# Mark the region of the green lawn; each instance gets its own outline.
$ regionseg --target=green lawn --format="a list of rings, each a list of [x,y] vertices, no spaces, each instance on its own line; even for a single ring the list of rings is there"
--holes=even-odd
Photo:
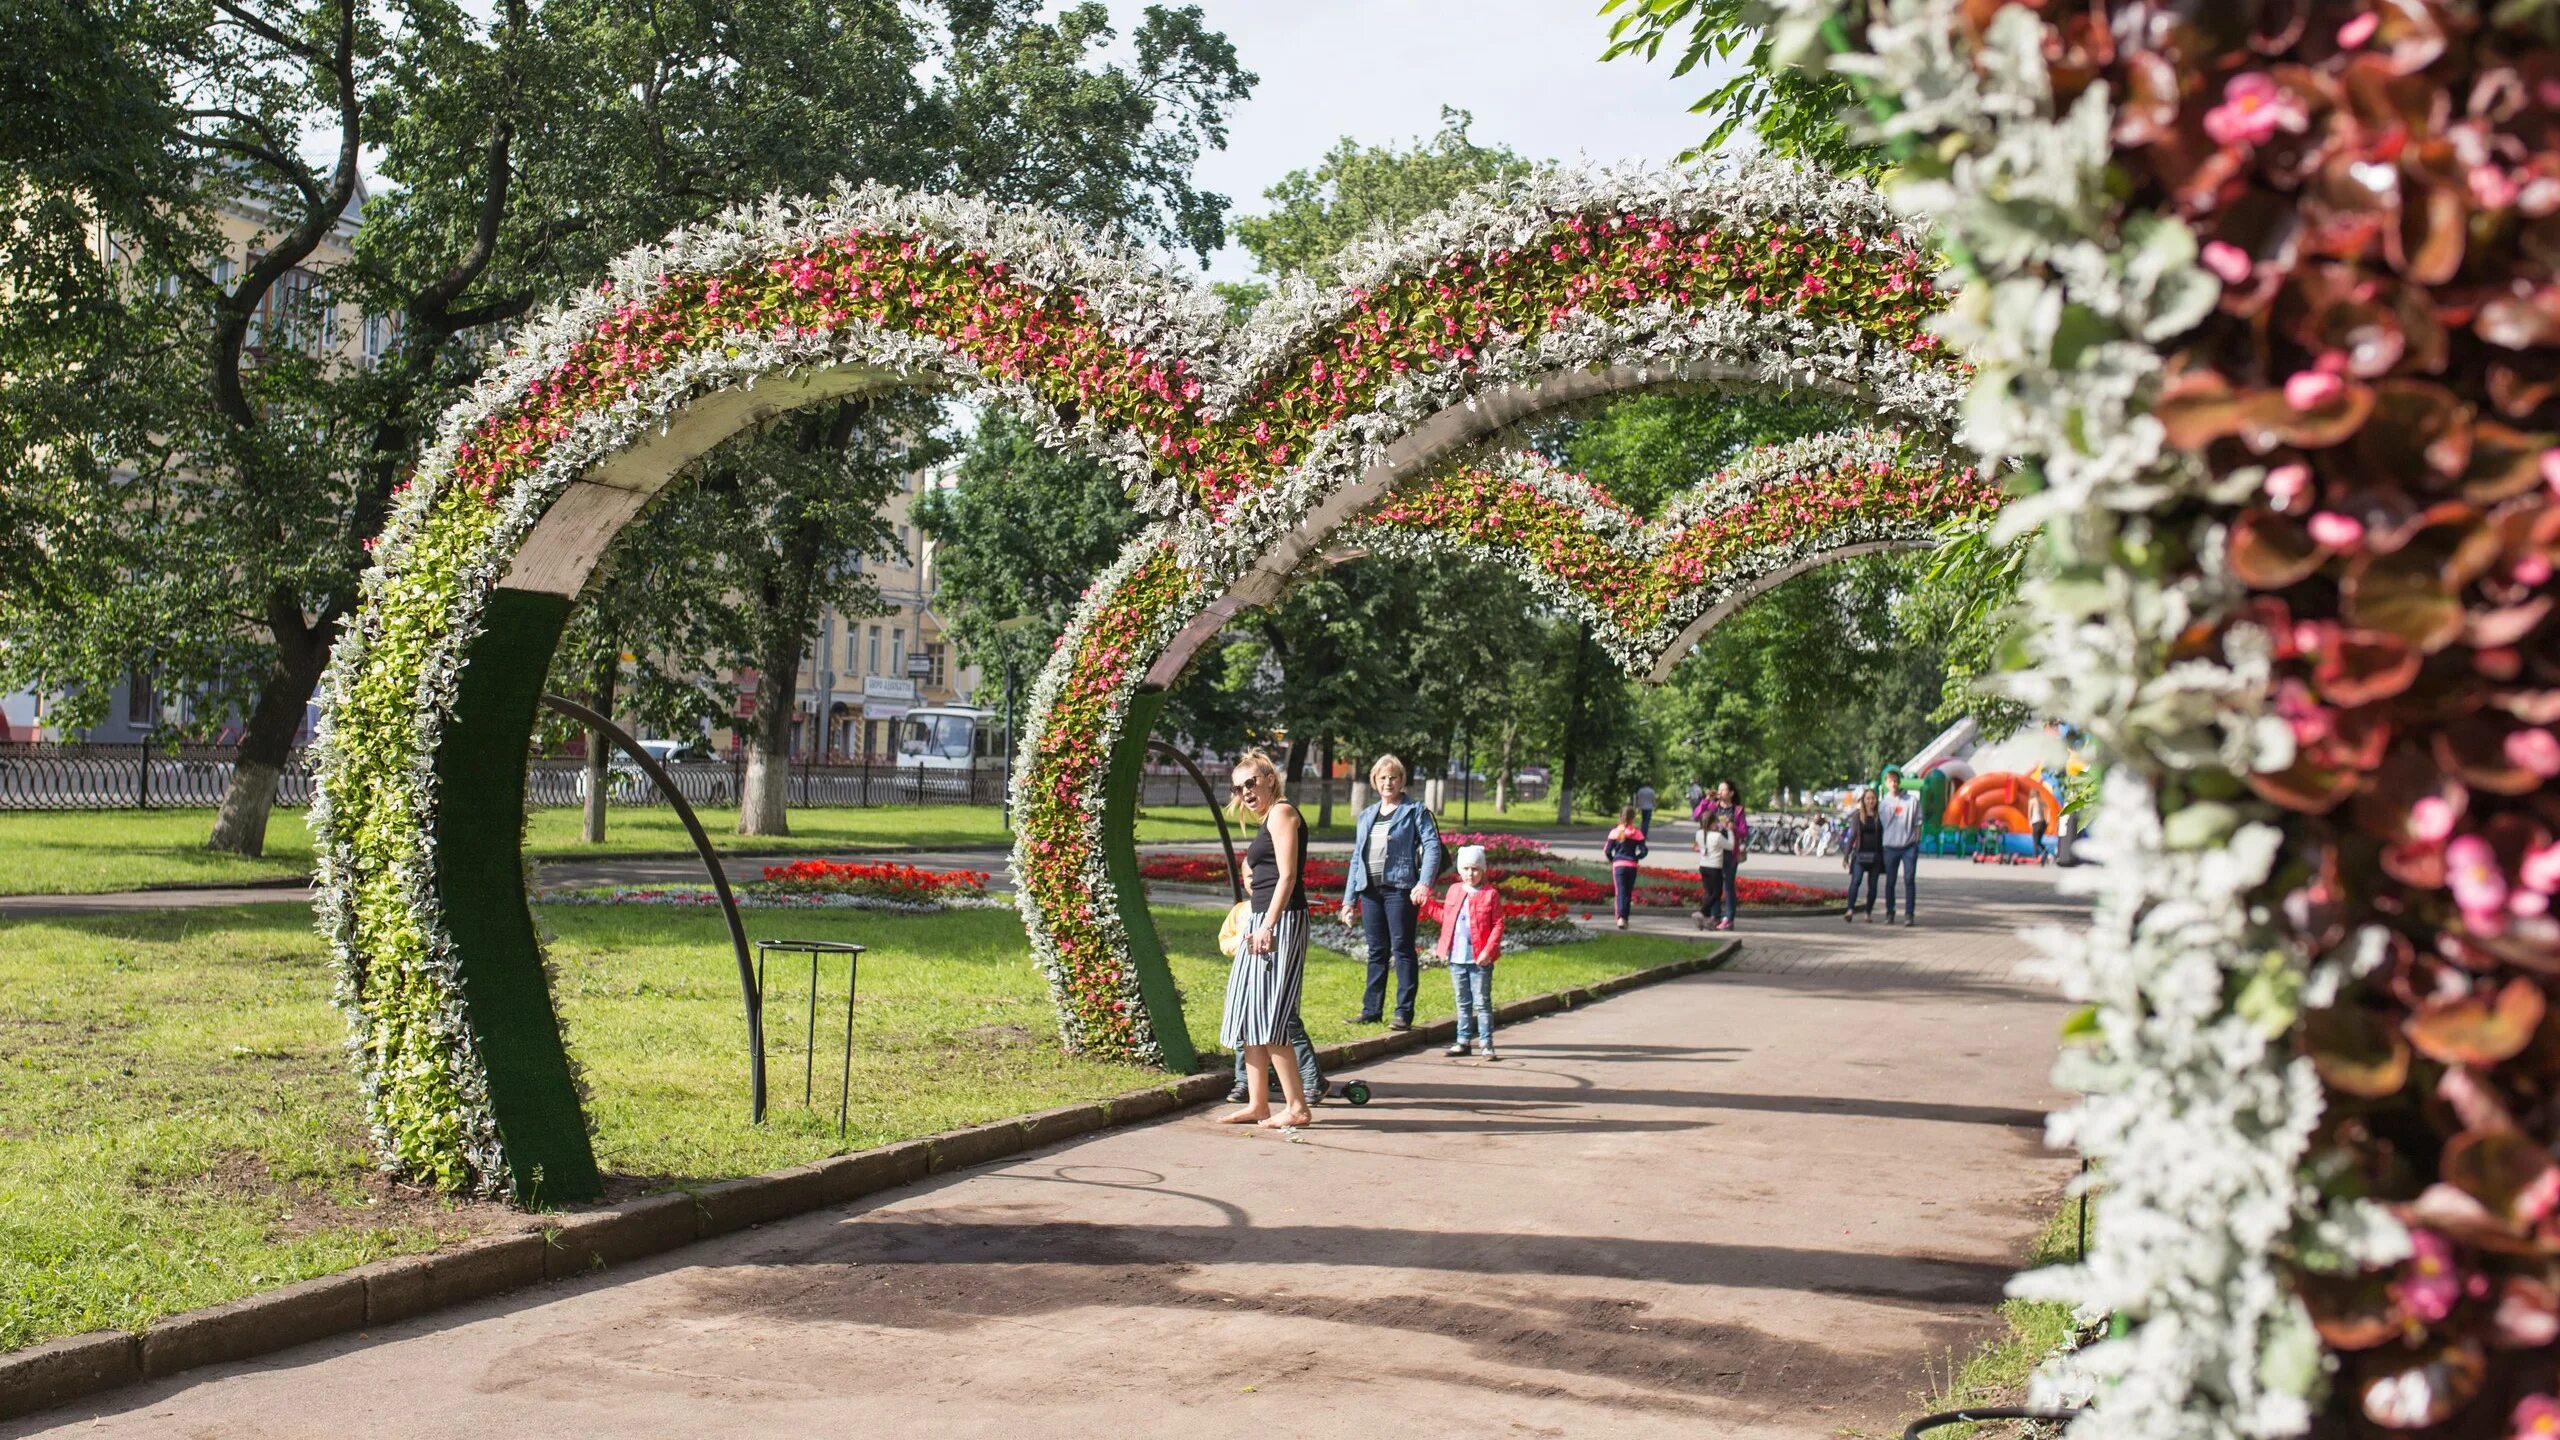
[[[215,854],[203,848],[213,820],[210,809],[0,813],[0,894],[86,894],[178,884],[239,883],[296,878],[310,871],[312,843],[300,811],[280,810],[270,821],[265,857],[254,860]],[[849,851],[890,846],[958,847],[1009,845],[998,807],[883,807],[807,810],[792,814],[792,836],[737,836],[735,809],[699,811],[705,830],[722,849],[788,853]],[[650,807],[614,811],[609,819],[607,844],[591,846],[580,840],[580,814],[571,808],[534,811],[527,838],[527,854],[539,859],[605,858],[632,853],[691,853],[690,841],[672,810]],[[1147,813],[1140,822],[1140,840],[1151,842],[1214,840],[1218,832],[1203,810]]]
[[[519,1221],[496,1206],[449,1204],[373,1176],[324,957],[304,906],[276,904],[6,926],[0,941],[0,1351],[91,1328],[138,1326],[159,1316]],[[733,1176],[1137,1087],[1161,1073],[1068,1059],[1058,1051],[1054,1015],[1009,911],[919,917],[750,911],[753,931],[867,943],[857,1021],[851,1139],[838,1142],[832,1112],[800,1109],[797,1079],[806,990],[777,974],[769,1014],[775,1107],[765,1128],[748,1126],[735,969],[717,916],[660,910],[545,907],[563,1014],[592,1092],[598,1151],[620,1194]],[[1590,943],[1505,958],[1497,999],[1515,998],[1695,954],[1692,941],[1611,935]],[[1159,910],[1196,1043],[1213,1047],[1225,962],[1214,954],[1217,910]],[[1303,1008],[1320,1043],[1347,1037],[1363,974],[1357,962],[1315,951]],[[841,989],[821,996],[820,1074],[835,1054]],[[1451,1013],[1449,987],[1425,977],[1422,1018]]]
[[[210,809],[0,812],[0,894],[85,894],[187,884],[235,884],[292,879],[307,874],[313,862],[310,838],[301,811],[282,808],[271,818],[264,857],[253,860],[215,854],[203,848],[213,820]],[[698,814],[715,844],[725,850],[791,853],[828,853],[894,846],[949,848],[1009,845],[998,807],[879,807],[799,810],[791,814],[792,836],[738,836],[736,809],[705,809]],[[590,859],[640,853],[690,853],[690,841],[672,809],[635,807],[611,812],[606,844],[590,846],[580,838],[581,814],[572,808],[534,811],[525,848],[535,859]],[[1215,841],[1218,831],[1203,808],[1196,806],[1145,811],[1138,826],[1141,843]],[[1445,827],[1496,830],[1552,828],[1553,806],[1519,806],[1499,817],[1486,804],[1477,805],[1472,823],[1444,816]],[[1348,839],[1350,815],[1337,809],[1337,824],[1318,838]],[[1587,816],[1579,823],[1604,829],[1611,817]]]
[[[1916,1397],[1930,1414],[1971,1407],[2022,1405],[2031,1374],[2079,1333],[2070,1305],[2060,1302],[2010,1298],[2002,1303],[2003,1333],[1986,1341],[1968,1358],[1949,1357],[1946,1376],[1928,1375],[1929,1388]],[[2029,1270],[2079,1261],[2083,1251],[2079,1200],[2065,1196],[2024,1259]],[[1947,1440],[1968,1440],[1984,1431],[1981,1423],[1961,1423],[1930,1432]]]

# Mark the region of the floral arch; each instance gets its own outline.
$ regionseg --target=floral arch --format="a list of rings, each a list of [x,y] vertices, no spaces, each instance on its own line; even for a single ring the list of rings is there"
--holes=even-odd
[[[1347,522],[1327,527],[1320,505],[1276,549],[1299,557],[1301,567],[1362,554],[1457,554],[1506,567],[1593,626],[1593,635],[1629,672],[1660,682],[1708,629],[1754,595],[1819,565],[1875,551],[1934,547],[1949,529],[1986,524],[2003,503],[1998,486],[1964,466],[1892,432],[1850,431],[1764,449],[1699,485],[1652,522],[1633,515],[1579,477],[1525,453],[1456,466],[1392,492]],[[1193,655],[1235,613],[1273,598],[1285,576],[1257,563],[1220,574],[1222,551],[1193,546],[1179,520],[1145,534],[1093,588],[1033,694],[1015,786],[1017,898],[1038,959],[1051,978],[1070,1046],[1188,1072],[1195,1058],[1138,875],[1133,822],[1140,765],[1167,689]]]
[[[1869,189],[1788,167],[1754,164],[1723,174],[1558,175],[1475,196],[1354,259],[1341,288],[1289,287],[1239,329],[1210,298],[1052,216],[874,189],[744,211],[624,257],[606,284],[536,324],[445,423],[380,541],[360,618],[341,641],[324,684],[319,799],[320,901],[377,1145],[388,1167],[446,1185],[543,1202],[594,1194],[599,1180],[523,886],[521,791],[535,699],[575,597],[611,539],[684,464],[759,418],[888,385],[968,389],[1116,466],[1155,527],[1103,578],[1035,694],[1037,718],[1017,787],[1026,820],[1016,868],[1034,948],[1058,987],[1069,1042],[1093,1052],[1164,1059],[1144,1014],[1173,1003],[1168,981],[1150,996],[1130,963],[1100,840],[1113,761],[1154,717],[1131,711],[1147,669],[1186,658],[1184,631],[1271,592],[1347,520],[1482,450],[1525,421],[1641,387],[1700,386],[1819,389],[1922,437],[1944,435],[1965,378],[1930,332],[1929,254]]]

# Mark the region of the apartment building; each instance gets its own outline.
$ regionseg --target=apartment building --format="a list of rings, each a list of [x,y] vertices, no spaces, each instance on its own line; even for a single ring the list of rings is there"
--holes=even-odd
[[[399,334],[398,316],[369,316],[330,295],[326,273],[350,261],[368,192],[359,176],[354,198],[312,254],[272,286],[251,320],[246,344],[253,354],[283,347],[349,364],[370,366],[390,348]],[[63,740],[131,744],[176,731],[199,733],[214,741],[229,741],[241,718],[232,705],[166,692],[145,664],[139,664],[113,687],[100,720],[71,732],[51,720],[62,697],[31,690],[0,695],[0,741]],[[214,216],[225,252],[214,261],[211,279],[228,287],[285,224],[253,190],[221,205]],[[129,263],[119,237],[99,225],[90,240],[111,266]],[[302,733],[306,739],[317,718],[316,704],[306,714]]]
[[[955,473],[944,470],[912,474],[883,510],[899,553],[889,559],[861,562],[882,595],[881,613],[847,614],[828,608],[796,679],[792,754],[806,763],[886,761],[896,753],[896,722],[914,708],[970,703],[981,680],[976,669],[960,666],[935,605],[937,590],[933,544],[912,521],[911,509],[919,494],[957,484]],[[757,678],[751,675],[726,676],[738,688],[740,717],[755,713]]]

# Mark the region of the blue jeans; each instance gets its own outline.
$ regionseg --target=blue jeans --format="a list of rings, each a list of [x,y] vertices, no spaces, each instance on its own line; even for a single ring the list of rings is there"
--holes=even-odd
[[[1322,1094],[1323,1078],[1311,1039],[1301,1019],[1293,1013],[1286,1033],[1289,1042],[1295,1053],[1305,1089],[1311,1101]],[[1240,1091],[1248,1084],[1244,1056],[1240,1048],[1234,1063],[1234,1087]]]
[[[1368,950],[1367,977],[1361,1009],[1363,1020],[1381,1019],[1390,965],[1396,981],[1395,1019],[1410,1024],[1415,1008],[1419,966],[1416,945],[1417,909],[1409,891],[1377,887],[1360,892],[1360,909]]]
[[[1916,881],[1919,844],[1885,847],[1883,866],[1884,909],[1888,922],[1892,919],[1895,908],[1898,879],[1902,893],[1903,913],[1908,919],[1916,919]]]
[[[1491,996],[1492,965],[1453,962],[1449,967],[1456,999],[1456,1042],[1464,1045],[1472,1038],[1490,1047],[1493,1039],[1494,1017]]]
[[[1615,917],[1622,922],[1630,917],[1632,903],[1632,895],[1636,885],[1639,871],[1637,866],[1631,865],[1613,864],[1612,872],[1615,895]]]
[[[1878,882],[1885,869],[1882,856],[1870,857],[1852,852],[1849,858],[1847,909],[1853,911],[1862,909],[1871,915],[1875,907]],[[1863,881],[1865,897],[1862,905],[1858,892]]]

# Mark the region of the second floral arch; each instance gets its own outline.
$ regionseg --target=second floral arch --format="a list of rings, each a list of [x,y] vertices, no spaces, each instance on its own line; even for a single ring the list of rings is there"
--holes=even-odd
[[[321,900],[377,1143],[391,1168],[450,1187],[538,1202],[580,1198],[598,1187],[575,1069],[562,1040],[522,882],[520,798],[535,702],[568,612],[609,541],[692,459],[748,426],[797,406],[897,385],[971,392],[1117,467],[1152,525],[1092,587],[1032,693],[1015,780],[1017,900],[1073,1049],[1189,1069],[1180,1003],[1144,905],[1131,839],[1140,762],[1165,689],[1227,620],[1343,552],[1457,552],[1510,565],[1584,620],[1630,671],[1659,677],[1734,605],[1793,574],[1850,553],[1924,546],[1997,510],[2000,490],[1950,457],[1961,369],[1934,338],[1927,244],[1867,188],[1771,164],[1718,173],[1554,174],[1474,196],[1351,257],[1340,287],[1287,286],[1244,325],[1147,262],[1040,213],[871,189],[740,213],[624,258],[603,286],[538,324],[446,424],[380,543],[360,619],[339,646],[322,694]],[[1753,454],[1649,521],[1505,443],[1527,425],[1619,395],[1662,387],[1815,392],[1850,400],[1874,427]]]

